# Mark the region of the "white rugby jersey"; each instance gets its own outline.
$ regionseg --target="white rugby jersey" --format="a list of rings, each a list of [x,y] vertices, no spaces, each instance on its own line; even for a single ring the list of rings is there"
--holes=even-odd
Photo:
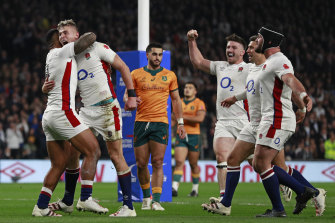
[[[221,102],[225,99],[232,96],[240,93],[244,91],[245,89],[246,78],[248,74],[250,64],[243,62],[239,64],[230,64],[225,61],[210,61],[210,73],[217,76],[217,102],[216,100],[217,118],[219,120],[237,120],[235,119],[244,120],[248,120],[248,105],[247,101],[239,101],[234,104],[228,108],[221,106]]]
[[[110,49],[108,45],[99,42],[95,42],[94,44],[83,52],[75,56],[78,66],[78,85],[83,104],[86,106],[92,105],[111,97],[116,98],[116,95],[114,91],[111,76],[110,64],[112,64],[116,55],[114,51]]]
[[[55,83],[54,87],[48,94],[48,99],[46,111],[53,110],[75,110],[75,94],[77,86],[77,64],[74,58],[74,43],[69,43],[61,48],[55,48],[50,51],[47,56],[46,61],[45,73],[50,82],[52,79]]]
[[[291,97],[292,91],[281,79],[282,76],[289,73],[294,74],[293,66],[288,58],[281,52],[277,52],[269,57],[264,64],[259,77],[260,85],[261,89],[260,93],[261,105],[261,113],[262,115],[261,124],[271,124],[274,129],[280,129],[292,131],[295,131],[296,123],[296,119],[295,114],[292,107]]]
[[[251,125],[256,126],[258,126],[261,120],[261,110],[260,93],[259,74],[262,69],[264,64],[259,65],[253,64],[252,64],[249,69],[249,73],[247,77],[246,84],[246,91],[249,109],[250,121]]]

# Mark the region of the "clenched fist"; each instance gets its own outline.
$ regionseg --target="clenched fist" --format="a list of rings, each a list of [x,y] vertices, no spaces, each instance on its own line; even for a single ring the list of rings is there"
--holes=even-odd
[[[193,30],[193,29],[189,31],[188,30],[187,37],[189,41],[191,41],[196,39],[197,37],[198,39],[198,35],[197,30]]]

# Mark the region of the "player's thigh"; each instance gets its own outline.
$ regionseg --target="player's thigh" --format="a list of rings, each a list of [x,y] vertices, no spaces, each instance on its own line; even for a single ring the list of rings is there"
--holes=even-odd
[[[65,145],[65,141],[63,140],[58,140],[56,141],[48,141],[46,142],[48,154],[51,162],[52,167],[63,169],[64,168],[65,169],[68,159],[68,153],[66,153]]]
[[[253,166],[256,171],[256,172],[260,173],[272,167],[271,166],[272,161],[279,151],[272,148],[268,146],[260,145],[256,145],[254,155]]]
[[[285,160],[285,156],[284,149],[282,149],[277,155],[272,162],[272,164],[277,166],[285,170],[285,171],[287,170],[287,166]]]
[[[100,148],[98,142],[96,138],[93,134],[91,130],[87,129],[85,130],[74,137],[70,139],[70,141],[77,150],[86,155],[93,156],[94,156],[97,158],[101,157],[100,156]]]
[[[255,144],[237,139],[234,145],[233,149],[228,158],[228,165],[239,165],[252,154],[253,154],[255,146]]]
[[[176,162],[176,166],[183,166],[187,156],[188,152],[188,148],[184,146],[182,147],[183,146],[178,146],[176,147],[175,148],[175,152],[174,157]]]
[[[119,140],[111,141],[107,141],[105,142],[106,144],[107,149],[109,154],[111,155],[109,156],[116,155],[123,155],[122,146],[122,141],[120,138]]]
[[[192,168],[196,167],[199,159],[200,153],[200,151],[191,151],[191,149],[188,153],[188,158],[190,165]]]
[[[148,164],[150,156],[149,145],[150,144],[146,143],[140,146],[134,147],[134,152],[137,165],[138,168],[146,168]]]
[[[159,167],[163,165],[163,161],[167,145],[160,143],[155,141],[149,140],[149,148],[151,155],[151,162],[153,166],[154,167],[160,166]]]
[[[235,138],[225,137],[218,137],[220,138],[216,138],[214,142],[214,151],[216,155],[217,161],[218,162],[226,162],[229,155],[233,148],[233,146],[235,142]]]
[[[66,168],[71,169],[77,169],[79,166],[79,158],[81,153],[68,141],[65,141],[64,144],[65,151],[68,155]]]

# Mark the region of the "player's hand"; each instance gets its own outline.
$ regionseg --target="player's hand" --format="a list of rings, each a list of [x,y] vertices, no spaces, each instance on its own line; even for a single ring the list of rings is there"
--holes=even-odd
[[[136,109],[137,105],[136,97],[128,97],[128,99],[125,103],[125,110],[128,111],[132,111]]]
[[[42,92],[46,94],[50,92],[54,87],[55,86],[55,82],[53,80],[49,81],[50,80],[46,79],[42,87]]]
[[[311,111],[313,104],[312,100],[307,94],[303,99],[304,102],[307,110],[309,113]]]
[[[192,41],[198,38],[198,35],[197,30],[192,30],[194,29],[190,30],[189,30],[187,34],[187,37],[189,41]]]
[[[137,107],[142,101],[140,97],[136,97],[136,101]]]
[[[184,125],[178,125],[177,131],[179,135],[180,139],[184,139],[186,136],[186,131],[184,127]]]
[[[298,109],[296,113],[296,122],[297,124],[301,123],[304,119],[306,114],[306,112],[302,112],[302,111]]]
[[[227,98],[223,101],[221,102],[221,106],[225,107],[229,107],[234,104],[235,104],[235,103],[237,100],[235,96],[234,96]]]

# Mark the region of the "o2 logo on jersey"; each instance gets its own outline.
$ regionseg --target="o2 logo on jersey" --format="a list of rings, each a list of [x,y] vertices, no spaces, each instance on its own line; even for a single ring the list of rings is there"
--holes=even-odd
[[[89,73],[84,69],[82,69],[78,71],[78,80],[85,80],[87,77],[92,78],[94,77],[94,74],[93,73]]]
[[[225,77],[221,79],[220,86],[225,89],[225,88],[229,88],[230,91],[234,91],[234,86],[231,86],[231,78],[227,77]]]
[[[249,93],[252,92],[250,93],[254,95],[255,94],[254,81],[255,80],[249,80],[247,84],[247,90]]]

